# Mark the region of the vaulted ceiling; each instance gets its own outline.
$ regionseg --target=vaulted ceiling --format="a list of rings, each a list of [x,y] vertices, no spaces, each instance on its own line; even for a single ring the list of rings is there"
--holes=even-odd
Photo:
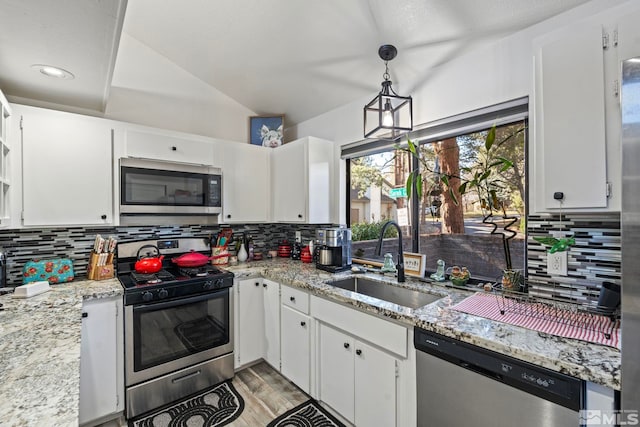
[[[428,75],[429,70],[480,44],[514,32],[583,3],[587,0],[307,0],[129,0],[0,0],[0,87],[10,99],[26,99],[54,103],[101,112],[108,102],[121,31],[134,38],[194,76],[258,114],[281,113],[286,114],[288,124],[298,123],[339,106],[378,93],[385,65],[376,52],[381,44],[394,44],[399,55],[388,64],[395,91],[408,93]],[[34,63],[55,65],[71,71],[76,79],[55,81],[30,68]]]

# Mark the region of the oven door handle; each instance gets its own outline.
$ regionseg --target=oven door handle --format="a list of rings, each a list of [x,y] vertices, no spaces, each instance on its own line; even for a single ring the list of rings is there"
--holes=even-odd
[[[177,299],[170,301],[150,304],[138,305],[134,305],[133,310],[135,312],[154,311],[188,304],[200,302],[218,297],[223,294],[228,294],[229,290],[230,289],[226,288],[219,291],[207,293],[205,294],[187,298],[183,298]]]

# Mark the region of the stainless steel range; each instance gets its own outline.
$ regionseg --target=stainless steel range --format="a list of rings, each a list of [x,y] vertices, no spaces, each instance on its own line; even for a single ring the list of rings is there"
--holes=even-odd
[[[179,256],[187,254],[202,259],[210,254],[209,240],[200,238],[174,238],[118,243],[117,254],[118,277],[124,288],[126,416],[129,419],[185,397],[233,377],[233,304],[232,297],[233,273],[227,272],[207,263],[199,267],[181,268],[174,263]],[[156,267],[155,261],[162,264],[160,271],[149,273],[149,266]],[[136,272],[136,263],[143,258],[145,263],[137,264],[142,273]]]

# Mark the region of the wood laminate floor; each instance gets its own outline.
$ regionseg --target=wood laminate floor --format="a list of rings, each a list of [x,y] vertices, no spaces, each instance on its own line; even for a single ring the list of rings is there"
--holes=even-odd
[[[232,383],[245,400],[245,408],[240,417],[228,425],[234,427],[251,427],[266,426],[269,422],[290,409],[308,400],[309,397],[265,362],[262,362],[237,372]]]
[[[264,361],[254,365],[246,368],[236,373],[232,382],[234,386],[244,399],[245,407],[240,417],[227,425],[231,427],[263,427],[278,416],[292,408],[310,399],[309,397]],[[100,425],[102,427],[126,427],[128,423],[123,418]]]

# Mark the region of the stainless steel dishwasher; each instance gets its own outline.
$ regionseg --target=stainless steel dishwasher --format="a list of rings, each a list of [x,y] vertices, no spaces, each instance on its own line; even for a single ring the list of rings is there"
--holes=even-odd
[[[583,381],[494,352],[415,327],[414,342],[417,352],[417,415],[418,427],[439,426],[448,427],[471,425],[478,427],[516,426],[521,427],[562,427],[579,425],[579,410],[583,407],[584,386]]]

